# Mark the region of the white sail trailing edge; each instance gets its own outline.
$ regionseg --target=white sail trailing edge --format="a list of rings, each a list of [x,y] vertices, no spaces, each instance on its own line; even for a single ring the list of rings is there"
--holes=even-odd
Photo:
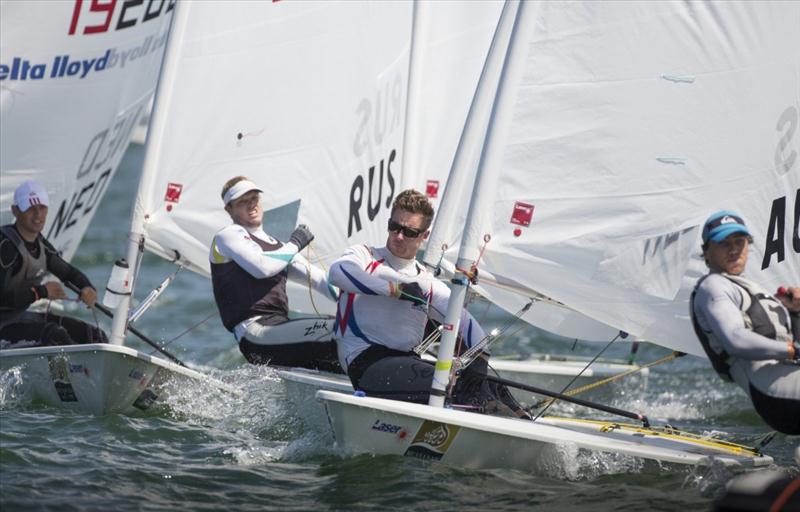
[[[50,198],[48,221],[43,233],[68,261],[75,252],[121,160],[131,135],[154,92],[172,14],[173,4],[133,6],[122,14],[122,9],[98,11],[87,2],[39,1],[37,2],[0,2],[0,154],[0,194],[2,223],[12,222],[9,209],[14,189],[23,181],[33,179],[43,184]]]

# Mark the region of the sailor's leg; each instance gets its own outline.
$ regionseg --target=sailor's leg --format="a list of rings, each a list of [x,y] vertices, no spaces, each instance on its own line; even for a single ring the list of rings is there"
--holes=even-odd
[[[267,364],[290,367],[300,367],[332,372],[342,373],[335,344],[332,340],[333,319],[329,317],[311,317],[274,323],[274,318],[264,318],[250,324],[240,342],[240,349],[247,360],[254,364]]]
[[[351,379],[355,381],[353,386],[370,396],[419,403],[427,403],[428,401],[434,372],[434,368],[432,364],[422,360],[414,354],[391,351],[393,354],[376,360],[365,365],[360,375],[355,379],[351,370]],[[357,359],[353,362],[358,368]]]
[[[40,346],[66,345],[74,342],[67,331],[56,322],[60,317],[31,312],[26,312],[16,318],[14,322],[4,325],[0,331],[0,339],[4,348],[19,348]]]
[[[749,393],[755,409],[764,421],[774,429],[786,434],[793,435],[800,435],[800,365],[775,361],[773,362],[760,362],[750,374]]]
[[[104,331],[97,326],[90,324],[79,319],[65,316],[61,317],[54,317],[51,314],[51,321],[56,322],[68,332],[70,337],[75,344],[94,343],[107,343],[108,339]]]

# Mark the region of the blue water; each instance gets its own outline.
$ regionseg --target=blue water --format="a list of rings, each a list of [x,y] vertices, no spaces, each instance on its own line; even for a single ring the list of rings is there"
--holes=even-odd
[[[395,456],[345,456],[334,445],[324,426],[307,424],[272,369],[248,366],[216,315],[209,281],[184,271],[138,326],[187,363],[232,383],[244,391],[242,398],[208,390],[186,389],[165,409],[139,417],[78,415],[32,402],[24,393],[24,384],[13,371],[0,375],[0,510],[407,510],[527,510],[706,510],[735,473],[721,468],[663,468],[606,457],[564,453],[564,464],[541,476],[506,470],[470,470]],[[719,380],[707,364],[697,358],[687,357],[653,368],[645,391],[636,383],[621,387],[611,398],[612,405],[642,412],[655,423],[666,423],[698,433],[713,432],[738,443],[754,444],[770,430],[761,423],[742,391]],[[114,260],[123,254],[132,203],[143,155],[141,146],[131,146],[73,262],[85,271],[98,288],[103,288]],[[543,351],[570,352],[571,345],[547,337],[529,327],[495,350],[495,354]],[[775,458],[776,466],[800,475],[792,455],[799,438],[777,435],[764,451]],[[149,290],[174,270],[169,263],[147,254],[137,290]],[[639,351],[638,362],[654,361],[668,353],[659,347],[645,346]],[[592,356],[598,346],[578,343],[573,352]],[[561,405],[555,411],[586,416],[588,411]],[[504,322],[500,312],[491,311],[486,323],[491,326]],[[610,348],[608,355],[623,357],[629,348],[623,344]],[[83,309],[70,302],[70,312],[94,321]],[[131,337],[129,345],[149,353],[153,350]]]

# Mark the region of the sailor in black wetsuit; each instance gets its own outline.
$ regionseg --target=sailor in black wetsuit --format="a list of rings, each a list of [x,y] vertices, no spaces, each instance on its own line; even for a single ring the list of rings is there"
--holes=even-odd
[[[730,211],[719,211],[708,218],[703,231],[703,253],[711,272],[699,280],[691,299],[691,313],[695,330],[716,371],[724,380],[736,382],[750,397],[758,414],[774,429],[787,434],[800,434],[800,347],[800,288],[791,288],[778,299],[753,282],[742,277],[747,259],[751,236],[741,217]]]
[[[233,333],[239,343],[240,351],[250,363],[309,368],[341,373],[335,344],[332,340],[333,318],[323,316],[289,320],[288,315],[287,278],[313,288],[334,301],[339,292],[329,285],[326,274],[320,269],[310,264],[299,252],[312,241],[313,236],[306,226],[299,225],[292,234],[289,242],[283,243],[264,232],[262,228],[263,211],[260,200],[261,189],[245,177],[239,176],[228,181],[222,189],[222,197],[226,209],[234,223],[220,230],[214,237],[209,254],[214,295],[224,326]]]
[[[52,300],[67,299],[66,292],[58,281],[41,282],[47,273],[51,273],[62,281],[75,285],[80,291],[80,299],[90,308],[94,307],[97,297],[95,289],[85,275],[61,258],[56,250],[41,234],[47,218],[49,199],[45,189],[36,181],[26,181],[17,187],[11,209],[16,221],[13,225],[7,225],[0,227],[0,348],[19,348],[37,346],[108,342],[103,330],[77,319],[46,313],[27,311],[28,307],[37,300],[47,298]]]

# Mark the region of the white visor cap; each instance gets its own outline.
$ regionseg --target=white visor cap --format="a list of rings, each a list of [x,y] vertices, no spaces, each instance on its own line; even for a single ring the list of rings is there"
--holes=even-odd
[[[19,185],[14,192],[13,203],[21,212],[25,212],[31,207],[37,205],[49,206],[49,198],[47,192],[41,184],[35,181],[29,180]]]
[[[233,201],[250,191],[255,190],[262,193],[264,191],[254,183],[248,180],[242,180],[233,185],[224,195],[224,204],[227,206]]]

